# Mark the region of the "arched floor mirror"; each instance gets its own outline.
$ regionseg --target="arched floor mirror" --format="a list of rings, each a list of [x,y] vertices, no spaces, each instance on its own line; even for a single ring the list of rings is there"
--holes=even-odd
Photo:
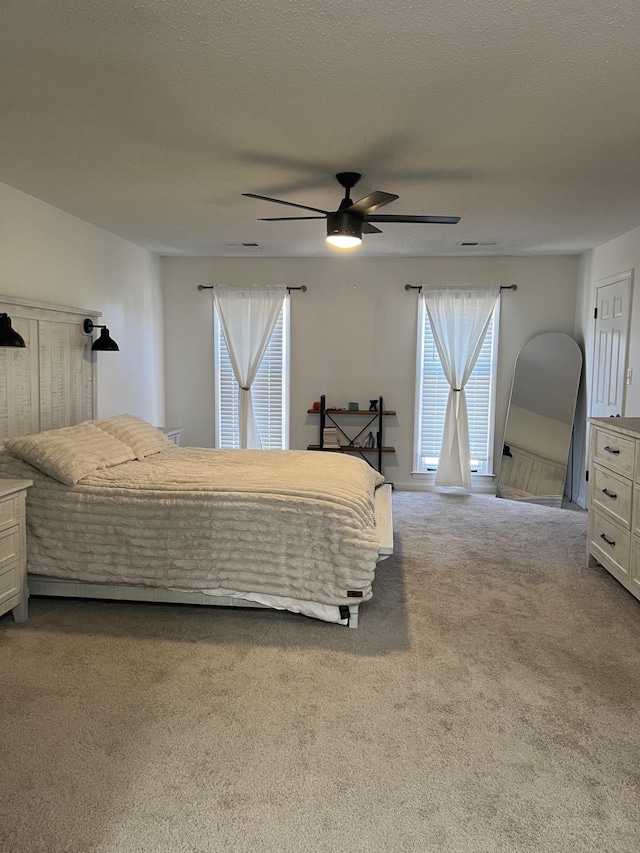
[[[535,337],[523,346],[516,360],[506,424],[502,454],[497,483],[497,497],[558,507],[562,506],[578,389],[582,365],[582,354],[578,345],[570,336],[560,333],[545,333]]]

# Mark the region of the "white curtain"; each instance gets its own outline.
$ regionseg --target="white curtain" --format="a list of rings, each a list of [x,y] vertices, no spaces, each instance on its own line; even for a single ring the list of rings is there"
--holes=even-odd
[[[213,300],[224,334],[234,375],[239,387],[239,448],[262,449],[262,444],[254,416],[251,395],[251,387],[275,327],[287,292],[285,286],[263,286],[239,287],[216,285],[213,289]]]
[[[467,406],[464,388],[475,365],[483,343],[492,313],[500,293],[500,287],[486,288],[451,288],[433,289],[423,288],[422,292],[432,329],[435,343],[445,376],[450,386],[445,416],[442,443],[435,482],[436,486],[469,488],[471,484],[471,473]]]

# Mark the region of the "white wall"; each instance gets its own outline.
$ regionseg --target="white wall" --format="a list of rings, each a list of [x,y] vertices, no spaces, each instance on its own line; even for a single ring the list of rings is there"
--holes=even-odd
[[[503,292],[501,313],[497,402],[496,446],[501,448],[514,362],[521,346],[534,335],[551,330],[573,334],[578,260],[574,257],[517,257],[372,259],[353,256],[325,259],[164,258],[162,262],[165,308],[167,419],[173,425],[184,427],[184,444],[213,447],[213,355],[211,293],[197,290],[197,284],[228,283],[281,283],[291,286],[308,285],[308,292],[291,294],[291,449],[300,449],[317,441],[317,419],[305,413],[311,402],[325,392],[330,405],[357,401],[368,404],[368,399],[383,395],[386,407],[397,410],[397,418],[385,429],[385,443],[397,447],[397,456],[384,459],[386,476],[399,486],[416,487],[411,477],[414,413],[417,303],[417,292],[405,292],[404,285],[516,284],[519,290]]]
[[[0,294],[56,304],[98,310],[120,348],[120,353],[98,353],[98,416],[103,417],[129,411],[159,425],[164,424],[164,370],[163,311],[159,258],[152,253],[5,185],[0,183]]]
[[[584,424],[589,411],[589,391],[591,384],[591,375],[593,344],[595,292],[597,282],[616,274],[640,268],[640,231],[639,227],[585,253],[580,259],[576,305],[575,336],[587,354],[587,368],[579,401],[580,424],[583,428],[583,435],[576,435],[576,450],[574,460],[579,488],[577,498],[578,502],[584,506],[586,501],[585,456],[587,451]],[[635,279],[632,292],[630,333],[628,341],[628,367],[633,368],[633,384],[626,387],[626,401],[622,415],[630,417],[640,416],[640,311],[637,306],[639,281]]]

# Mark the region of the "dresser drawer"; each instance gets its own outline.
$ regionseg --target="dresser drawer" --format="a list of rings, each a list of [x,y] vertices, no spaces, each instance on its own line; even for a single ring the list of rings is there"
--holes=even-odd
[[[19,528],[16,525],[0,533],[0,573],[5,571],[10,561],[15,561],[19,553],[20,541]]]
[[[634,478],[635,454],[635,439],[606,431],[602,429],[596,428],[592,438],[593,461],[598,462],[614,471],[630,478]]]
[[[630,573],[628,589],[640,600],[640,539],[637,535],[632,537]]]
[[[22,622],[28,618],[28,594],[26,584],[25,492],[33,483],[29,480],[0,478],[0,616],[12,610],[15,622]]]
[[[0,603],[18,594],[21,590],[21,573],[18,566],[17,561],[13,561],[13,566],[4,570],[0,569]]]
[[[628,581],[629,573],[631,534],[605,514],[593,509],[589,514],[589,552],[615,577],[626,586]]]
[[[631,524],[633,497],[633,489],[632,482],[598,465],[594,465],[592,471],[591,496],[591,504],[594,509],[601,510],[611,516],[627,529],[631,529]]]
[[[10,497],[0,501],[0,531],[12,525],[17,524],[20,516],[20,502],[18,497]]]

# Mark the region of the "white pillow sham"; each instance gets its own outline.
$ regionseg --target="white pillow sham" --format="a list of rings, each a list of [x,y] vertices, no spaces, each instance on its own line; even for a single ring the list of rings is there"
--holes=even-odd
[[[104,432],[87,421],[74,426],[45,431],[40,433],[5,440],[4,445],[8,451],[49,476],[67,485],[75,485],[79,480],[96,471],[136,459],[135,452],[123,442]]]
[[[168,449],[175,448],[174,444],[158,429],[139,417],[128,414],[122,414],[105,419],[90,422],[101,430],[119,440],[132,449],[137,459],[141,461],[148,456]]]

